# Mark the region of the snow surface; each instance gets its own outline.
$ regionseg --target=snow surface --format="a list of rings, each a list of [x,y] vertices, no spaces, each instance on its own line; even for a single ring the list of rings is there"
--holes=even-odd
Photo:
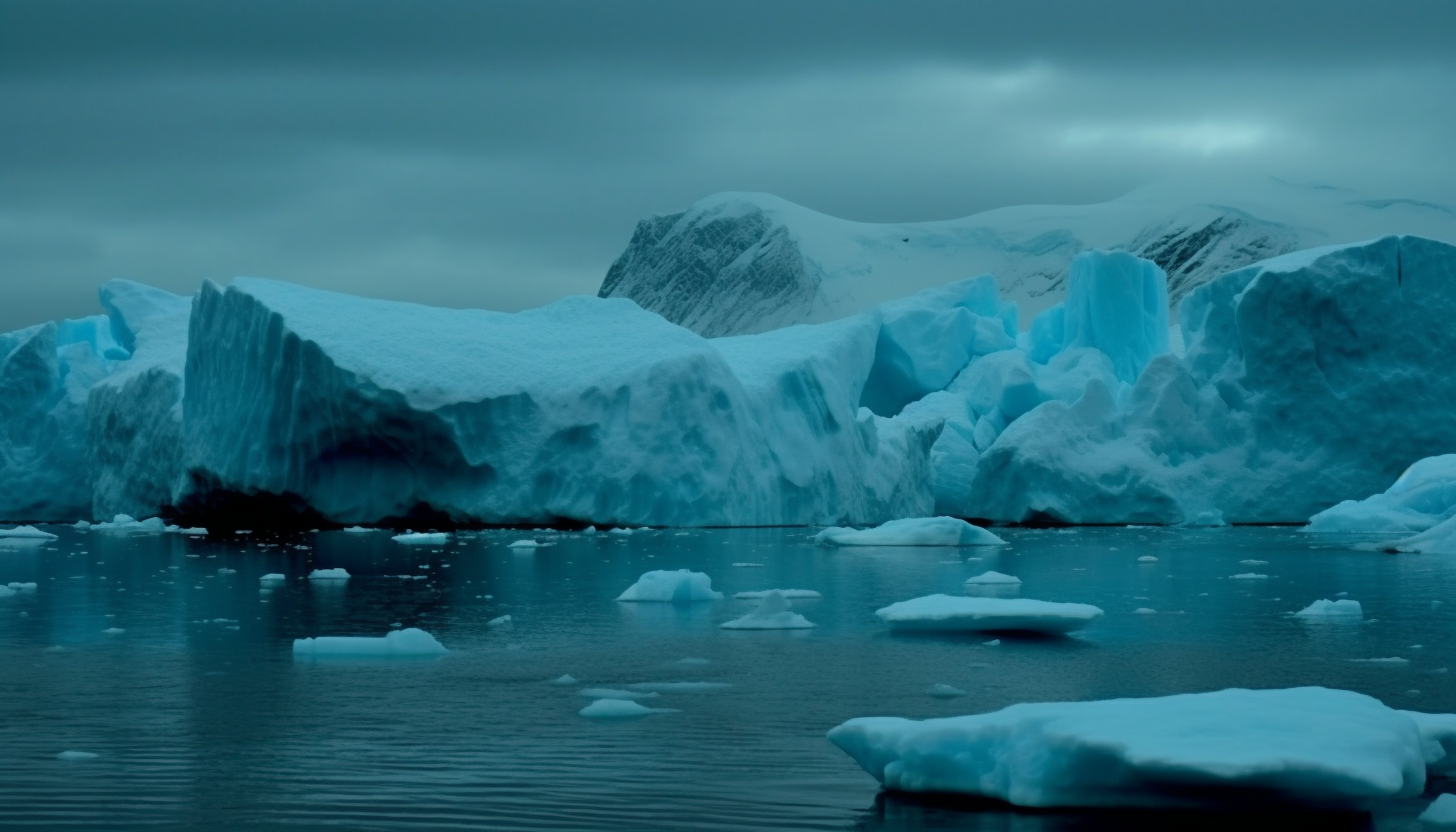
[[[449,651],[431,634],[416,627],[391,631],[382,637],[324,637],[295,639],[293,643],[293,653],[296,658],[346,657],[369,658],[397,658],[441,655]]]
[[[598,293],[605,297],[627,297],[672,321],[709,336],[739,334],[844,317],[901,295],[970,275],[995,274],[1003,296],[1016,302],[1025,321],[1061,298],[1074,256],[1092,249],[1128,251],[1154,261],[1171,276],[1170,297],[1175,302],[1197,286],[1221,274],[1298,249],[1364,240],[1388,234],[1413,233],[1456,241],[1456,208],[1412,200],[1368,199],[1350,189],[1296,185],[1272,179],[1174,180],[1151,184],[1107,203],[1078,206],[1016,206],[942,222],[879,224],[845,221],[763,193],[721,193],[702,199],[682,212],[642,219],[623,253],[609,270]]]
[[[812,537],[813,542],[829,546],[935,546],[950,547],[976,545],[1003,545],[1005,541],[988,531],[957,518],[943,517],[911,518],[889,521],[873,528],[865,529],[833,527],[822,530]]]
[[[1312,516],[1304,531],[1319,532],[1417,533],[1423,532],[1456,515],[1456,453],[1422,458],[1412,464],[1384,491],[1360,500],[1346,500]]]
[[[875,611],[876,615],[894,630],[917,631],[1015,631],[1060,634],[1083,628],[1104,613],[1101,609],[1087,604],[1050,602],[1028,599],[965,597],[937,594],[895,603]]]
[[[685,569],[673,570],[655,570],[644,573],[636,582],[617,597],[616,601],[688,603],[723,599],[722,593],[713,590],[710,577],[706,574]]]
[[[771,591],[764,596],[762,601],[755,610],[739,618],[720,624],[720,628],[739,630],[761,630],[806,629],[817,626],[801,615],[791,611],[786,597],[781,592]]]
[[[1064,703],[1017,704],[993,713],[918,721],[892,717],[855,718],[830,731],[828,737],[887,788],[908,792],[965,794],[1002,800],[1024,807],[1170,807],[1286,803],[1332,809],[1366,809],[1380,800],[1419,796],[1425,784],[1427,754],[1421,731],[1410,717],[1360,693],[1314,687],[1268,690],[1228,690],[1154,698]]]

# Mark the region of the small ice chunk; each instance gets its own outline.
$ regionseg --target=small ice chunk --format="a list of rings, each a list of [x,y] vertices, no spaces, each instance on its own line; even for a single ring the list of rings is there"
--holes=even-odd
[[[630,536],[634,533],[632,529],[628,528],[613,528],[608,531],[608,534],[619,536]]]
[[[1363,616],[1362,607],[1358,601],[1347,599],[1333,600],[1322,599],[1315,601],[1294,615],[1306,618],[1359,618]]]
[[[513,625],[513,620],[511,615],[507,614],[490,620],[487,622],[487,626],[492,627],[501,627]]]
[[[347,580],[352,576],[343,568],[331,568],[329,569],[315,569],[311,571],[308,577],[309,580],[322,580],[326,581],[343,580]]]
[[[892,520],[873,528],[863,529],[832,527],[820,531],[811,538],[815,543],[828,546],[927,546],[950,547],[980,545],[1004,545],[1005,541],[988,531],[958,518],[940,516],[936,517]]]
[[[521,539],[508,544],[508,548],[517,549],[526,549],[550,547],[556,544],[552,542],[540,542],[533,539]]]
[[[968,579],[964,582],[967,586],[990,585],[1004,586],[1013,585],[1019,585],[1023,582],[1018,577],[994,571],[989,571]]]
[[[1159,561],[1157,557],[1149,555],[1144,555],[1146,556],[1141,556],[1136,560],[1140,563],[1155,563]]]
[[[1001,640],[998,638],[983,642],[982,641],[982,646],[998,646],[1001,644]]]
[[[217,575],[228,575],[235,574],[237,570],[225,567],[217,569]]]
[[[90,529],[121,534],[138,534],[163,533],[167,531],[167,524],[159,518],[154,517],[139,521],[129,515],[116,514],[111,522],[95,523]]]
[[[700,666],[710,664],[709,659],[694,657],[686,657],[674,663],[678,665],[689,666]]]
[[[1242,573],[1231,575],[1229,579],[1242,580],[1260,580],[1267,579],[1269,576],[1265,574],[1254,573]]]
[[[706,574],[685,569],[674,570],[658,570],[646,572],[630,587],[617,597],[616,601],[690,603],[700,601],[722,600],[723,594],[712,590],[710,577]]]
[[[87,531],[92,527],[92,523],[87,520],[78,520],[72,527],[79,531]]]
[[[732,687],[731,683],[698,681],[683,681],[681,682],[651,682],[635,683],[627,685],[628,689],[640,691],[653,691],[665,693],[684,693],[718,691]]]
[[[342,529],[343,532],[353,534],[357,534],[370,533],[376,531],[376,529],[360,526],[350,526]]]
[[[766,598],[770,593],[777,593],[787,599],[822,599],[822,594],[816,591],[799,589],[768,589],[770,590],[748,591],[736,593],[734,597],[741,600],[754,600]]]
[[[1388,665],[1396,666],[1409,664],[1409,660],[1401,657],[1384,657],[1382,658],[1354,659],[1348,660],[1352,662]]]
[[[748,568],[754,568],[763,567],[764,563],[746,562],[735,562],[731,564],[733,567]]]
[[[564,686],[570,686],[578,684],[578,680],[569,674],[564,674],[551,681],[550,684]]]
[[[746,615],[719,625],[722,629],[755,630],[784,629],[804,629],[817,626],[800,615],[791,611],[784,595],[776,591],[770,591],[756,609]]]
[[[113,635],[124,633],[125,629],[116,627],[112,627],[102,631],[104,634]]]
[[[441,655],[449,651],[431,634],[418,628],[408,628],[390,632],[382,637],[324,637],[295,639],[293,643],[293,653],[296,658],[340,657],[375,658],[410,657]]]
[[[1134,614],[1138,614],[1147,615],[1156,614],[1156,610],[1152,608],[1145,607],[1141,607],[1134,610],[1133,611]]]
[[[208,536],[208,530],[203,527],[179,527],[175,528],[175,533],[187,536]],[[168,531],[172,531],[171,526]]]
[[[599,699],[586,706],[579,711],[579,715],[593,719],[625,719],[641,717],[662,713],[672,713],[677,711],[670,709],[649,708],[632,701],[617,699]]]
[[[1250,559],[1245,559],[1238,562],[1240,565],[1253,566],[1261,566],[1266,565],[1270,562],[1264,560]]]
[[[596,534],[598,530],[594,525],[590,525],[581,531],[584,534]]]
[[[0,538],[47,540],[55,540],[59,536],[38,529],[31,525],[19,525],[10,529],[0,529]]]
[[[37,590],[37,584],[33,582],[9,582],[7,588],[16,592],[33,592]]]
[[[1437,796],[1435,800],[1418,816],[1417,820],[1423,824],[1428,824],[1440,826],[1456,826],[1456,794],[1444,793]]]
[[[936,698],[954,698],[967,695],[966,691],[950,685],[939,683],[932,686],[927,690],[927,694]]]
[[[1046,602],[1038,600],[973,597],[960,597],[938,594],[895,603],[875,611],[876,615],[894,630],[915,631],[1014,631],[1050,633],[1064,633],[1084,627],[1103,614],[1101,609],[1087,604]]]
[[[100,755],[96,753],[83,751],[71,750],[67,750],[56,755],[57,759],[65,761],[83,761],[97,759]]]
[[[450,534],[441,532],[435,533],[406,533],[392,536],[392,540],[402,544],[411,545],[442,545],[448,542]]]
[[[269,573],[260,577],[260,583],[268,583],[266,584],[278,583],[286,581],[286,576],[280,573]]]
[[[656,692],[647,692],[605,688],[587,688],[579,691],[579,695],[588,698],[601,699],[636,700],[642,699],[659,698],[660,694]]]

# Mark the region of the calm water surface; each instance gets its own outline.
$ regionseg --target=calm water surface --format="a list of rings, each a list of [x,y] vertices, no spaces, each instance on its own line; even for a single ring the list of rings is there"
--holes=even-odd
[[[61,526],[57,542],[0,545],[0,582],[37,582],[39,590],[0,600],[0,828],[736,830],[740,829],[1015,830],[1225,828],[1242,820],[1150,814],[1023,813],[997,805],[922,802],[880,794],[876,783],[823,738],[825,731],[849,717],[880,714],[927,717],[993,710],[1013,703],[1316,684],[1362,691],[1400,708],[1455,711],[1456,561],[1358,552],[1287,529],[1137,529],[1007,530],[1005,549],[815,549],[802,529],[654,531],[626,537],[537,533],[558,545],[533,551],[508,549],[522,531],[467,533],[443,547],[400,546],[383,533],[209,538],[83,534]],[[1050,640],[891,636],[872,615],[884,604],[934,592],[960,593],[963,580],[991,568],[1022,577],[1022,597],[1097,604],[1108,614],[1077,637]],[[381,635],[395,625],[426,628],[453,651],[445,658],[413,661],[294,662],[292,639],[320,635]],[[649,704],[681,712],[610,724],[583,719],[578,688],[547,683],[564,673],[596,687],[655,681],[711,681],[728,687],[666,694]],[[645,570],[682,567],[708,572],[728,600],[682,607],[612,601]],[[825,595],[794,607],[819,626],[812,631],[732,632],[717,626],[752,609],[732,592],[803,587]],[[1365,624],[1307,625],[1287,613],[1342,591],[1365,605]],[[1384,806],[1372,817],[1320,818],[1323,829],[1408,829],[1426,800]],[[302,580],[310,568],[344,567],[355,577],[340,586]],[[963,688],[968,696],[942,701],[924,692],[936,682]],[[274,571],[289,576],[274,592],[260,592],[259,576]],[[61,762],[65,749],[99,754],[93,761]],[[1410,660],[1400,665],[1354,661],[1396,656]],[[1269,575],[1263,580],[1230,580],[1246,571]],[[1435,780],[1427,795],[1456,786]],[[509,613],[510,628],[486,624]]]

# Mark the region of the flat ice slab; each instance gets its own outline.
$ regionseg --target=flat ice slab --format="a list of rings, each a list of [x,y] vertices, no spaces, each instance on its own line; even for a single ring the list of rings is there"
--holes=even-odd
[[[408,628],[390,632],[382,637],[325,637],[294,639],[293,652],[295,658],[341,657],[346,658],[398,658],[442,655],[448,651],[432,634],[417,628]]]
[[[1103,614],[1100,608],[1088,604],[1046,602],[1041,600],[964,597],[937,594],[899,602],[877,610],[876,615],[894,630],[943,631],[1020,631],[1052,634],[1065,633],[1082,628]]]
[[[786,596],[776,591],[769,591],[756,609],[748,614],[720,625],[722,629],[752,630],[808,629],[817,626],[801,615],[790,611]]]
[[[1380,800],[1419,796],[1427,778],[1421,731],[1410,717],[1362,694],[1316,687],[1255,691],[1238,689],[1155,698],[1066,703],[1018,704],[993,713],[919,721],[890,717],[855,718],[830,731],[828,737],[887,788],[910,792],[965,794],[1002,800],[1024,807],[1166,807],[1280,803],[1335,809],[1363,809]]]
[[[391,538],[398,543],[410,545],[443,545],[449,541],[449,533],[406,533],[395,535]]]
[[[800,599],[805,600],[822,599],[822,594],[816,591],[799,589],[768,589],[770,590],[750,591],[735,593],[734,598],[742,600],[757,600],[765,598],[772,593],[777,593],[789,600]]]
[[[710,577],[703,573],[681,569],[677,570],[657,570],[644,573],[639,580],[617,597],[616,601],[686,603],[719,600],[723,598],[722,593],[713,590]]]
[[[1348,618],[1359,619],[1363,617],[1363,612],[1359,602],[1351,599],[1342,599],[1336,600],[1320,599],[1294,614],[1303,618]]]
[[[51,540],[57,539],[57,535],[40,530],[30,525],[19,525],[10,529],[0,529],[0,538]]]
[[[815,534],[811,540],[822,545],[837,546],[945,546],[1000,545],[1006,542],[989,531],[957,518],[945,517],[895,519],[870,529],[830,527]]]

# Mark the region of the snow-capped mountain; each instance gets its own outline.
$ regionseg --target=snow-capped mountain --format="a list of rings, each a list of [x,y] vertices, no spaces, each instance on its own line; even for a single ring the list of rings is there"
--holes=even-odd
[[[1002,297],[1017,303],[1023,322],[1061,299],[1072,258],[1088,249],[1126,250],[1155,262],[1167,272],[1170,304],[1214,277],[1261,260],[1304,248],[1360,241],[1398,232],[1456,242],[1456,207],[1410,199],[1385,198],[1329,186],[1307,186],[1269,179],[1196,184],[1174,181],[1153,184],[1106,203],[1078,206],[1018,206],[998,209],[951,221],[895,224],[858,223],[824,215],[769,194],[727,193],[707,197],[684,211],[644,218],[600,287],[601,297],[625,297],[707,337],[760,332],[794,324],[833,320],[934,285],[984,273],[996,275]]]

